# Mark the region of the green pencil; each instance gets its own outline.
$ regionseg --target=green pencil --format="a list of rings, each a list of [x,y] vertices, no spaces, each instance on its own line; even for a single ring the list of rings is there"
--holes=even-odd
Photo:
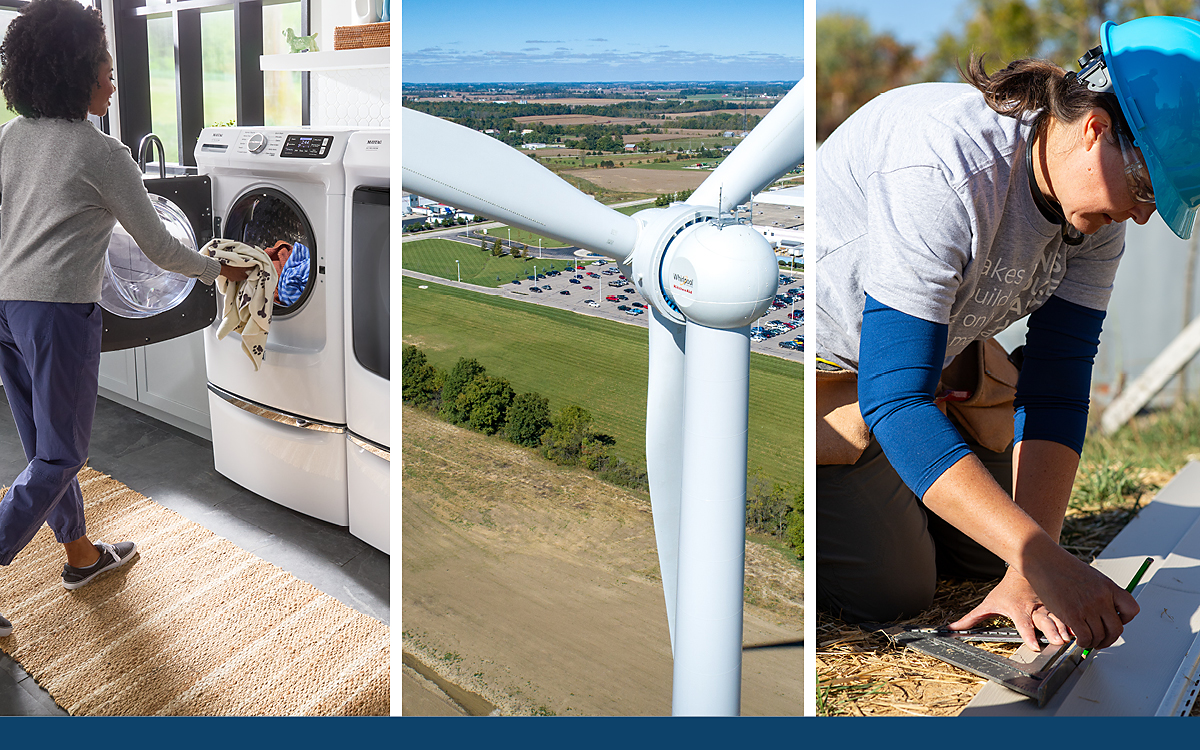
[[[1133,590],[1137,585],[1153,561],[1153,557],[1147,557],[1133,578],[1125,589],[1127,592],[1132,593]],[[1082,651],[1082,656],[1086,659],[1091,650],[1091,649]]]

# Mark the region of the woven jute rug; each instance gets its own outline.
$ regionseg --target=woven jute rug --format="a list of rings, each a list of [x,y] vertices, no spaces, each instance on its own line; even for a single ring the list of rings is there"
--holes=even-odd
[[[80,473],[90,538],[114,542],[129,539],[138,542],[140,557],[74,592],[63,589],[60,576],[65,555],[46,526],[8,568],[0,568],[0,611],[14,623],[13,635],[0,639],[0,647],[38,681],[63,709],[74,715],[387,715],[389,711],[389,627],[351,609],[326,594],[101,473],[85,468]]]

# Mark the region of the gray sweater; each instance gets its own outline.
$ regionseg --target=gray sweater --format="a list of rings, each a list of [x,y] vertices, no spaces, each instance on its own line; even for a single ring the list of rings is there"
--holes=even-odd
[[[220,272],[220,263],[186,247],[171,236],[151,204],[136,163],[125,145],[98,130],[88,120],[70,121],[62,119],[17,117],[0,128],[0,299],[78,303],[100,301],[105,256],[115,221],[119,221],[150,260],[161,267],[211,284]]]

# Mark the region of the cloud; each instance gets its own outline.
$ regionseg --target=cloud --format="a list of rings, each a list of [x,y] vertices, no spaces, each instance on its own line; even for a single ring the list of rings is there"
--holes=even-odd
[[[525,43],[528,44],[562,44],[564,40],[526,40]]]
[[[541,50],[541,48],[539,47],[531,47],[527,48],[524,48],[520,51],[525,52],[536,52]]]
[[[586,41],[597,42],[607,42],[608,40],[604,38],[591,38]]]

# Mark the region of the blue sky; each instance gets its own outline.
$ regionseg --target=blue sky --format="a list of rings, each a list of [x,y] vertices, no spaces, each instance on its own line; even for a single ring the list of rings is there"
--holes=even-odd
[[[899,42],[916,45],[917,55],[925,55],[932,51],[936,39],[943,32],[961,25],[961,21],[968,8],[968,4],[961,0],[818,0],[817,14],[833,11],[845,11],[866,17],[875,32],[890,32]]]
[[[402,10],[402,80],[410,82],[457,82],[798,80],[803,74],[803,3],[797,0],[750,0],[741,4],[724,0],[605,0],[601,2],[510,0],[405,0]]]

